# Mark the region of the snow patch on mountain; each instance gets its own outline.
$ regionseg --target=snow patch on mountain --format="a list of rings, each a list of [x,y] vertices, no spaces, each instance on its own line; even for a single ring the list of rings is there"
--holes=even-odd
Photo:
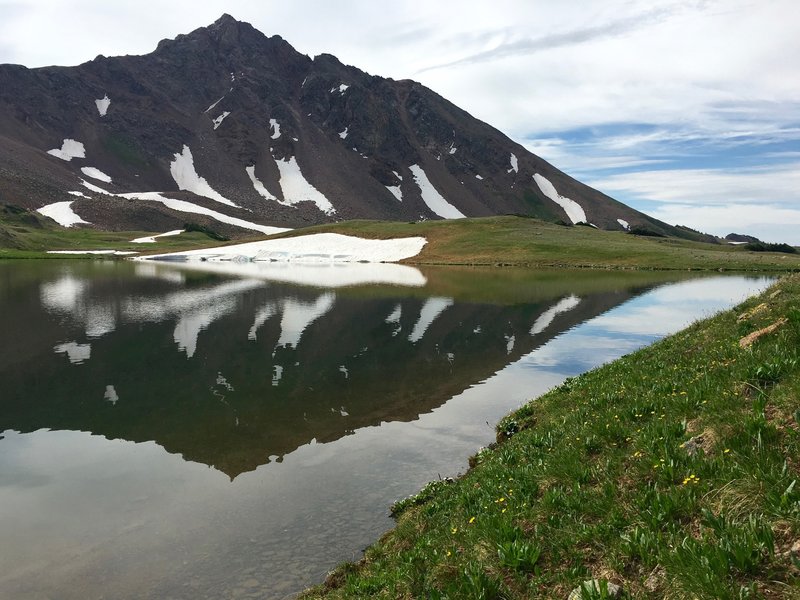
[[[39,213],[54,220],[60,225],[64,227],[70,227],[77,224],[90,224],[73,211],[71,207],[72,201],[62,201],[47,205],[36,210]]]
[[[629,223],[625,220],[618,218],[617,221],[625,230],[629,230],[630,228]]]
[[[348,126],[342,131],[338,133],[338,134],[341,139],[345,139],[347,138],[349,126]]]
[[[179,230],[175,230],[169,231],[164,233],[151,236],[142,237],[131,240],[131,243],[155,243],[156,239],[157,238],[175,236],[181,234],[185,230],[181,229]]]
[[[327,215],[335,214],[335,209],[328,199],[311,184],[306,179],[303,175],[295,157],[290,157],[284,160],[276,160],[280,175],[280,182],[285,202],[290,205],[305,201],[314,202],[319,209]]]
[[[446,219],[452,219],[465,218],[466,216],[454,206],[447,201],[434,187],[421,167],[415,164],[409,167],[416,182],[421,192],[422,198],[426,205],[437,215]]]
[[[506,172],[510,173],[513,172],[518,173],[518,160],[515,154],[511,152],[510,157],[510,162],[511,168]]]
[[[47,153],[51,155],[66,161],[69,161],[73,158],[85,158],[85,148],[82,142],[71,139],[64,139],[61,148],[48,150]]]
[[[232,207],[238,207],[238,205],[224,197],[212,188],[205,179],[199,176],[196,171],[193,162],[193,157],[190,148],[184,144],[182,152],[174,154],[174,159],[170,165],[170,172],[177,185],[180,190],[188,191]]]
[[[68,191],[67,193],[74,196],[84,198],[91,198],[88,196],[84,193],[80,191]]]
[[[395,196],[398,201],[402,202],[402,194],[400,186],[385,186],[387,190]]]
[[[107,183],[112,183],[112,178],[98,169],[94,167],[82,167],[81,172],[85,175],[94,179]]]
[[[253,166],[246,167],[246,171],[257,193],[263,197],[268,200],[273,200],[283,204],[283,202],[279,200],[274,196],[267,190],[262,182],[256,177],[255,172],[255,165],[251,165]]]
[[[281,133],[280,129],[280,125],[276,119],[272,118],[269,121],[270,127],[273,132],[270,139],[277,139],[280,137]]]
[[[209,106],[204,112],[207,113],[214,109],[225,97],[225,95],[223,95],[223,96]]]
[[[533,177],[542,193],[547,197],[563,208],[568,217],[573,224],[582,222],[585,223],[587,222],[586,214],[580,204],[575,201],[560,195],[550,181],[543,176],[537,173]]]
[[[106,116],[109,107],[111,102],[111,101],[106,93],[102,99],[96,99],[95,102],[98,112],[101,117]]]
[[[215,130],[221,125],[224,120],[230,113],[229,111],[224,111],[223,113],[213,120],[214,131]]]
[[[479,180],[483,180],[484,179],[480,174],[476,174],[475,177],[475,178]]]
[[[330,92],[333,93],[337,91],[341,94],[345,94],[344,93],[349,87],[350,86],[346,84],[342,84],[337,87],[335,87],[331,88]]]
[[[82,185],[91,191],[97,193],[109,195],[115,195],[110,192],[83,179],[81,179]]]

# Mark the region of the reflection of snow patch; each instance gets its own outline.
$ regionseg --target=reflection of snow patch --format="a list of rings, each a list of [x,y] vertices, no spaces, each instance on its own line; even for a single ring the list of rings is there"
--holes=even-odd
[[[516,336],[512,335],[510,336],[506,336],[507,346],[507,354],[511,353],[514,347],[515,343],[515,337]]]
[[[253,324],[248,333],[248,340],[257,341],[257,332],[260,327],[264,325],[268,319],[277,314],[277,309],[275,305],[270,303],[263,307],[256,313]]]
[[[422,338],[429,327],[440,314],[453,304],[452,298],[441,298],[435,297],[427,299],[421,310],[419,318],[408,338],[413,344]]]
[[[269,192],[261,181],[256,177],[255,172],[255,165],[251,165],[253,166],[246,167],[246,171],[253,185],[255,190],[263,197],[268,200],[274,200],[284,204]]]
[[[65,353],[72,364],[81,364],[85,361],[89,360],[91,355],[91,344],[79,344],[75,342],[69,342],[54,346],[54,351],[57,353]]]
[[[39,213],[54,220],[60,225],[64,227],[70,227],[77,224],[89,224],[73,211],[71,207],[72,201],[63,201],[47,205],[36,210]]]
[[[279,383],[282,377],[283,371],[283,367],[280,365],[274,365],[274,371],[272,381],[272,386],[278,386]]]
[[[268,121],[273,132],[270,139],[277,139],[280,137],[281,133],[280,129],[280,125],[276,119],[272,118]]]
[[[175,236],[180,234],[184,232],[184,230],[175,230],[169,231],[164,233],[151,236],[144,237],[138,238],[131,240],[131,243],[155,243],[156,239],[157,238]]]
[[[193,164],[193,157],[190,148],[184,144],[182,152],[174,154],[174,159],[170,165],[170,172],[177,185],[180,190],[185,190],[230,206],[237,207],[235,203],[229,200],[211,188],[207,181],[198,175]]]
[[[98,169],[93,167],[82,167],[81,171],[87,176],[106,183],[112,183],[112,178]]]
[[[550,199],[563,208],[568,217],[573,224],[582,222],[586,223],[587,219],[583,208],[575,201],[560,195],[550,181],[538,173],[534,175],[534,179],[543,194]]]
[[[105,391],[104,396],[104,400],[112,403],[114,406],[119,399],[119,397],[113,385],[107,385]]]
[[[446,200],[434,187],[421,167],[417,165],[410,165],[410,169],[417,184],[420,189],[423,200],[433,213],[441,217],[447,219],[465,218],[464,214]]]
[[[281,324],[281,334],[276,346],[289,346],[296,348],[305,330],[315,321],[330,310],[334,304],[335,295],[331,293],[324,293],[313,303],[306,303],[290,298],[284,302]]]
[[[86,282],[75,278],[70,275],[66,275],[54,282],[50,282],[42,284],[40,290],[40,296],[42,304],[49,309],[63,311],[70,311],[78,307],[78,301],[84,294],[87,286]]]
[[[224,120],[230,113],[229,111],[224,111],[221,115],[214,119],[213,120],[213,127],[215,131],[220,125],[221,125]]]
[[[85,148],[82,143],[72,139],[64,139],[61,148],[48,150],[47,153],[63,160],[69,161],[73,158],[85,158]]]
[[[311,201],[323,212],[327,215],[335,214],[336,210],[327,198],[310,183],[304,177],[295,157],[290,157],[284,160],[276,160],[280,175],[280,183],[285,201],[289,206],[305,201]]]
[[[339,371],[344,374],[345,378],[348,379],[349,377],[349,372],[345,365],[340,365],[339,367]]]
[[[618,218],[617,221],[625,230],[629,230],[630,228],[629,224],[627,221]]]
[[[398,303],[394,310],[385,320],[386,323],[399,323],[401,318],[402,310],[402,306]]]
[[[535,322],[530,331],[531,335],[536,335],[544,331],[552,322],[557,315],[572,310],[580,303],[580,299],[574,295],[571,295],[562,299],[555,305],[540,315]]]
[[[187,358],[192,358],[196,352],[199,334],[216,320],[236,309],[236,303],[230,299],[222,302],[217,301],[214,305],[205,307],[195,312],[183,314],[174,329],[173,338],[179,349],[186,353]]]
[[[106,93],[102,99],[96,99],[95,102],[98,111],[101,117],[106,115],[111,102],[111,101]]]

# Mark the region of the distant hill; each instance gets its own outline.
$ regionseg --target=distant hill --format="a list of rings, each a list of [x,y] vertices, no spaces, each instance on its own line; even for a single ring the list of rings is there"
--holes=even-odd
[[[669,226],[584,185],[417,82],[372,76],[325,54],[312,58],[299,53],[279,36],[267,37],[249,25],[225,15],[211,25],[160,43],[150,55],[107,58],[102,56],[79,66],[29,69],[19,65],[0,65],[0,204],[36,209],[64,225],[116,230],[170,230],[190,221],[233,236],[357,218],[411,220],[514,214],[570,223],[585,221],[603,229],[629,230],[696,239],[694,231]]]

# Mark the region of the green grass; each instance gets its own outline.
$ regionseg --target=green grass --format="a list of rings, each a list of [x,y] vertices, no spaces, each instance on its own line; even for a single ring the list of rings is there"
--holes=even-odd
[[[360,563],[342,565],[320,586],[305,593],[302,598],[562,598],[589,577],[622,585],[627,598],[682,599],[800,598],[800,557],[788,552],[800,536],[800,275],[789,275],[763,295],[610,364],[570,380],[503,419],[497,426],[498,443],[472,457],[470,471],[455,481],[434,482],[416,496],[396,504],[397,527],[368,549]],[[740,339],[784,318],[786,322],[745,349],[740,346]]]
[[[541,268],[576,268],[661,270],[800,271],[800,254],[788,254],[747,251],[740,247],[667,238],[645,237],[584,227],[569,227],[529,218],[504,216],[456,220],[425,221],[416,223],[377,221],[350,221],[304,228],[271,237],[276,238],[323,232],[333,232],[375,239],[415,236],[427,237],[428,242],[420,254],[404,262],[421,265],[511,265]],[[178,251],[223,245],[220,241],[197,231],[161,239],[155,244],[140,245],[128,241],[154,232],[104,232],[88,228],[61,228],[33,213],[13,214],[6,209],[0,212],[0,258],[43,258],[47,250],[70,249],[100,249],[131,250],[147,253]],[[265,238],[251,236],[228,243],[240,243]]]
[[[587,227],[567,227],[529,218],[503,216],[456,220],[415,222],[350,221],[312,227],[282,234],[278,237],[320,232],[332,232],[378,239],[413,236],[424,236],[429,240],[420,254],[404,262],[418,264],[516,265],[536,267],[625,269],[724,270],[770,270],[787,271],[800,270],[800,255],[757,252],[748,252],[736,246],[695,242],[673,238],[642,237],[621,232],[605,231]]]

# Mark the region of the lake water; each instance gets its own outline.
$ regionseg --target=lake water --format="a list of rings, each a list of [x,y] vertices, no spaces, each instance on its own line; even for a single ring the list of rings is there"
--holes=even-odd
[[[691,278],[685,274],[606,273],[460,269],[419,270],[396,265],[310,266],[217,265],[218,273],[159,264],[103,261],[0,261],[0,597],[18,599],[285,598],[322,579],[338,562],[359,558],[362,549],[392,526],[387,507],[435,479],[464,471],[469,456],[494,439],[493,425],[507,412],[569,377],[627,353],[765,288],[768,278],[725,277]]]

